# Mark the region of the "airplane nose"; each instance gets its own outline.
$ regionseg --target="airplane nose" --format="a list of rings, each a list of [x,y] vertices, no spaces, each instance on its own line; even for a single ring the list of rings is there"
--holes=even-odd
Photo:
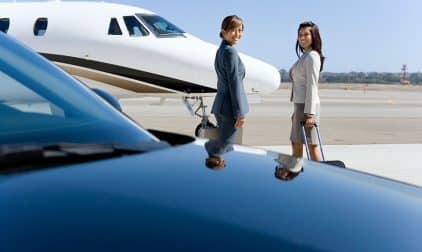
[[[268,65],[270,74],[269,72],[268,83],[269,88],[268,92],[270,92],[274,91],[278,89],[281,83],[281,79],[279,71],[274,67],[270,65]]]
[[[278,89],[280,85],[280,80],[281,80],[279,71],[273,66],[267,63],[258,60],[250,62],[247,60],[245,60],[246,74],[245,82],[247,89],[256,91],[260,93],[270,93]]]

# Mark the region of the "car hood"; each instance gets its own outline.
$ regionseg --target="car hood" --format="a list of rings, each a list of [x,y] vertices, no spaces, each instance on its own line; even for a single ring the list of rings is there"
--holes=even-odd
[[[414,250],[422,246],[419,237],[422,230],[422,194],[419,188],[349,170],[308,161],[304,161],[303,170],[291,181],[280,180],[274,174],[277,167],[283,166],[283,155],[273,152],[237,146],[235,150],[225,155],[226,167],[214,171],[205,166],[206,152],[200,139],[192,143],[143,154],[134,155],[7,176],[0,178],[0,221],[2,228],[0,243],[3,251],[19,249],[60,250],[98,249],[105,250],[155,250],[159,249],[186,250],[219,250],[223,249],[262,250],[284,249],[299,251],[360,251],[364,250],[381,251],[401,251]]]

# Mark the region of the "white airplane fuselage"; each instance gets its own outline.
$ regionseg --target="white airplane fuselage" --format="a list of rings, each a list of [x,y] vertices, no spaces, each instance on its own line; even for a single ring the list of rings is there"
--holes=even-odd
[[[125,5],[100,2],[27,2],[23,3],[0,3],[0,19],[10,21],[6,33],[23,42],[56,63],[64,69],[72,74],[96,80],[138,92],[202,93],[215,92],[217,80],[214,65],[215,54],[218,46],[204,41],[188,33],[179,34],[175,36],[157,36],[148,24],[136,14],[143,15],[157,15],[150,11],[136,7]],[[280,81],[278,70],[274,67],[264,62],[241,53],[239,54],[246,68],[246,76],[244,82],[246,93],[266,93],[274,91],[279,87]],[[124,17],[135,17],[147,32],[145,36],[131,36]],[[47,26],[42,36],[35,36],[36,23],[40,18],[46,20]],[[113,17],[117,22],[122,34],[116,35],[109,35],[110,24]]]

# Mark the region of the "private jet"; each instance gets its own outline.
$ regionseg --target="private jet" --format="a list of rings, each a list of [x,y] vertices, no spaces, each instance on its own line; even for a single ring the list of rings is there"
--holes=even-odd
[[[217,46],[202,40],[190,34],[153,12],[141,8],[120,4],[100,2],[62,2],[26,2],[20,3],[12,2],[0,3],[0,30],[25,43],[72,75],[86,78],[136,92],[163,97],[180,96],[192,114],[203,118],[195,131],[197,135],[199,127],[210,125],[203,97],[212,96],[216,91],[217,80],[214,68],[214,60]],[[262,61],[241,53],[240,56],[246,67],[245,90],[249,95],[258,95],[276,90],[280,83],[280,76],[276,68]]]

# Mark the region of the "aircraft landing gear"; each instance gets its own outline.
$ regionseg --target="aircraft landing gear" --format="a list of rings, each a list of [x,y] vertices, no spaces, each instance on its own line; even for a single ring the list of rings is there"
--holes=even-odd
[[[188,109],[191,113],[193,116],[197,116],[201,118],[201,122],[196,126],[194,134],[197,137],[201,136],[201,131],[206,129],[213,128],[217,128],[217,126],[211,122],[209,120],[209,116],[206,111],[206,109],[207,105],[203,102],[203,97],[199,96],[194,96],[192,97],[184,97],[183,100]],[[189,103],[188,99],[194,100],[193,104]],[[194,106],[198,106],[197,107],[194,112],[193,108]]]
[[[195,129],[195,136],[198,137],[202,136],[201,133],[201,131],[206,130],[204,129],[217,128],[217,126],[208,120],[206,120],[204,124],[201,120],[201,124],[200,122]]]

